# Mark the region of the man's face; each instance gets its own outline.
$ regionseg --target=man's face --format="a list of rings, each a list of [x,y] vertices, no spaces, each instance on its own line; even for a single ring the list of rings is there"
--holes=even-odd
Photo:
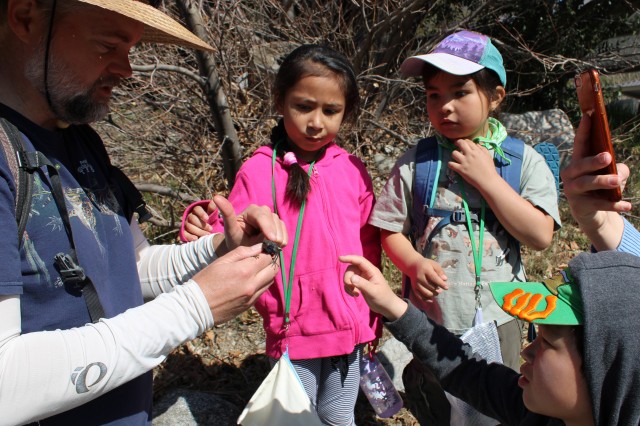
[[[527,408],[534,412],[569,421],[573,421],[577,424],[590,424],[587,419],[591,419],[591,398],[582,369],[583,359],[577,348],[575,328],[567,326],[539,325],[538,337],[520,353],[524,361],[520,369],[522,374],[518,383],[523,390],[523,399]]]
[[[69,123],[89,123],[103,118],[108,112],[112,89],[120,83],[121,79],[129,77],[131,72],[128,56],[131,47],[140,40],[143,30],[143,24],[114,13],[90,6],[83,6],[63,14],[54,24],[49,54],[47,84],[52,108],[56,117]],[[42,44],[34,52],[27,64],[26,75],[33,85],[45,96],[45,60],[46,38],[42,38]]]

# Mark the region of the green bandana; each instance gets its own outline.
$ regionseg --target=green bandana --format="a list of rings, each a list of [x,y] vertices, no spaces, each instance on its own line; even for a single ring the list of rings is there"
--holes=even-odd
[[[489,128],[486,136],[480,136],[473,139],[474,142],[484,147],[490,151],[493,151],[508,164],[510,164],[510,160],[505,155],[501,147],[502,142],[506,139],[507,135],[506,129],[500,121],[492,117],[488,117],[488,126]],[[439,144],[451,151],[456,149],[455,145],[452,143],[440,133],[436,132],[435,135]]]

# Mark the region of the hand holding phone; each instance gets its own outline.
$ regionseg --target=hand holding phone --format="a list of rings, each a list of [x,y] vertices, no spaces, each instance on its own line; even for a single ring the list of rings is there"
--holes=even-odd
[[[579,103],[582,113],[587,114],[591,117],[591,128],[589,136],[585,141],[587,145],[579,147],[583,157],[594,156],[603,152],[609,152],[612,159],[611,163],[606,167],[595,172],[598,174],[611,174],[618,175],[617,171],[614,153],[602,91],[602,87],[597,69],[589,69],[576,75],[574,80]],[[620,187],[612,189],[603,189],[593,191],[599,196],[607,199],[611,201],[618,201],[622,199]]]

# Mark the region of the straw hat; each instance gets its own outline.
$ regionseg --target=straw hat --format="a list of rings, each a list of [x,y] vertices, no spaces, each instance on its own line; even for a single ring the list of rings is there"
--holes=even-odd
[[[144,24],[144,32],[141,41],[146,42],[178,45],[195,49],[213,51],[214,49],[208,44],[199,38],[179,23],[161,11],[141,1],[135,0],[77,0],[81,2],[96,6],[119,14],[140,22]]]

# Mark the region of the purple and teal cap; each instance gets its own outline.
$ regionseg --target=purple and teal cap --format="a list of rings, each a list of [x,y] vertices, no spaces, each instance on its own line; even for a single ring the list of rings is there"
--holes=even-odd
[[[576,325],[583,324],[584,319],[582,298],[577,282],[571,275],[568,267],[559,274],[541,282],[490,282],[490,289],[498,305],[507,313],[522,320],[538,324],[561,325]]]
[[[444,39],[428,54],[413,56],[405,60],[400,67],[401,74],[407,77],[422,76],[424,67],[427,63],[441,70],[454,75],[468,75],[485,68],[492,70],[497,74],[503,86],[506,86],[506,73],[501,54],[492,43],[490,38],[480,33],[469,31],[459,31],[448,36]]]

